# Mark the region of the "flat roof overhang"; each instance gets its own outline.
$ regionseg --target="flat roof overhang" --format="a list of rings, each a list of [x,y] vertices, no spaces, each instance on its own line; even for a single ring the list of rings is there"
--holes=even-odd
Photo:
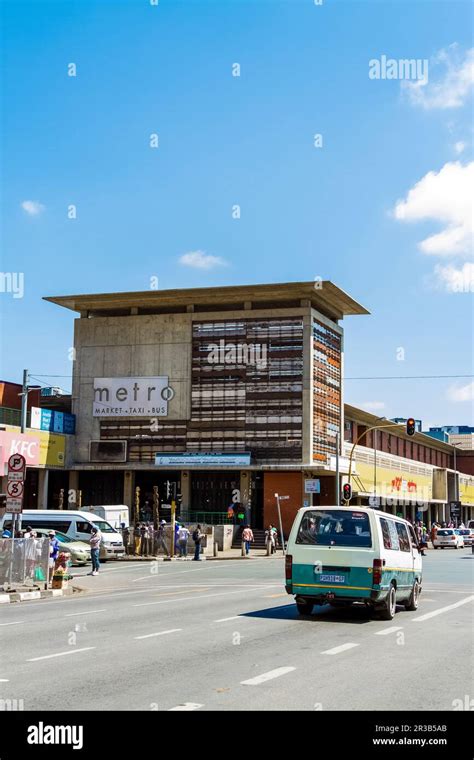
[[[235,304],[236,310],[241,309],[243,303],[270,304],[269,308],[286,308],[289,301],[308,301],[316,309],[331,319],[337,320],[349,315],[368,315],[369,311],[330,281],[304,282],[210,287],[202,288],[158,290],[44,297],[44,300],[82,314],[92,312],[97,316],[104,315],[115,310],[139,309],[161,309],[181,307],[185,308],[196,306],[210,312],[219,310],[219,306],[225,303],[227,307]]]

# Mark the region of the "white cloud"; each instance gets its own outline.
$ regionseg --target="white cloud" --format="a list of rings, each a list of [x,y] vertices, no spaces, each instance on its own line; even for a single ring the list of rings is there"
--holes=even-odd
[[[457,141],[454,145],[454,149],[457,154],[459,155],[460,154],[464,151],[466,147],[466,143],[463,141]]]
[[[44,205],[37,201],[26,200],[21,203],[21,206],[26,213],[32,216],[38,215],[45,209]]]
[[[180,263],[186,266],[199,269],[210,269],[219,266],[224,266],[228,263],[224,259],[208,254],[200,250],[188,252],[182,255],[179,260]]]
[[[385,408],[385,402],[379,401],[368,401],[362,403],[359,408],[360,408],[372,411],[376,411],[381,410]]]
[[[463,165],[459,162],[449,162],[444,165],[439,172],[432,171],[427,174],[409,190],[405,200],[398,200],[394,210],[395,218],[401,221],[417,221],[432,219],[446,225],[443,230],[425,239],[419,243],[420,250],[429,255],[466,255],[472,251],[472,235],[473,231],[472,212],[474,197],[474,162]]]
[[[454,385],[448,388],[447,393],[447,397],[450,401],[455,402],[463,402],[470,401],[474,400],[474,381],[472,381],[466,385],[462,386],[458,386]]]
[[[474,84],[474,47],[464,52],[460,51],[458,45],[455,43],[441,50],[429,61],[429,76],[426,80],[410,81],[401,82],[402,91],[406,94],[413,105],[420,106],[425,109],[443,109],[458,108],[464,104]],[[440,75],[433,78],[433,72],[441,71]]]
[[[463,266],[457,267],[451,265],[443,266],[439,265],[435,266],[435,273],[438,283],[447,289],[447,291],[453,293],[474,293],[474,263],[470,262],[465,262]]]

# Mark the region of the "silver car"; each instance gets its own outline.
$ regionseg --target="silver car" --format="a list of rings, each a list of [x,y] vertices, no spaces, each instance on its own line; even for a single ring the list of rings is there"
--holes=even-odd
[[[72,539],[60,531],[55,531],[55,536],[58,541],[60,551],[68,552],[71,556],[71,564],[79,566],[84,565],[91,562],[91,550],[89,545],[84,542]],[[46,529],[34,529],[34,531],[38,537],[48,537],[50,530]]]

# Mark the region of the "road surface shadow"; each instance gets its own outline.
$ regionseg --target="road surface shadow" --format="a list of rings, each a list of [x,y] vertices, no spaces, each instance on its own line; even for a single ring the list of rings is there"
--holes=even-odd
[[[296,604],[290,604],[253,611],[241,614],[240,617],[286,620],[306,620],[310,622],[325,623],[337,623],[354,624],[358,625],[371,622],[374,618],[374,612],[361,605],[355,605],[351,607],[337,609],[328,605],[320,606],[315,606],[312,615],[300,615],[297,610]]]

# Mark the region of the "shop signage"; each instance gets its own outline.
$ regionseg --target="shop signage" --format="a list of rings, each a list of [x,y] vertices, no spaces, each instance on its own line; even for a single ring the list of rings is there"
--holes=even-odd
[[[31,407],[30,427],[39,430],[47,432],[53,432],[74,435],[75,431],[76,418],[73,414],[35,407]]]
[[[155,466],[176,466],[191,467],[201,465],[212,467],[217,466],[246,466],[250,465],[251,453],[218,453],[210,452],[208,453],[193,453],[167,454],[157,453],[155,456]]]
[[[319,494],[320,492],[320,480],[318,479],[305,479],[305,493],[315,493]]]
[[[93,417],[123,417],[166,416],[168,412],[168,403],[174,396],[174,390],[169,387],[167,375],[158,377],[133,377],[111,378],[95,378],[93,390]]]

